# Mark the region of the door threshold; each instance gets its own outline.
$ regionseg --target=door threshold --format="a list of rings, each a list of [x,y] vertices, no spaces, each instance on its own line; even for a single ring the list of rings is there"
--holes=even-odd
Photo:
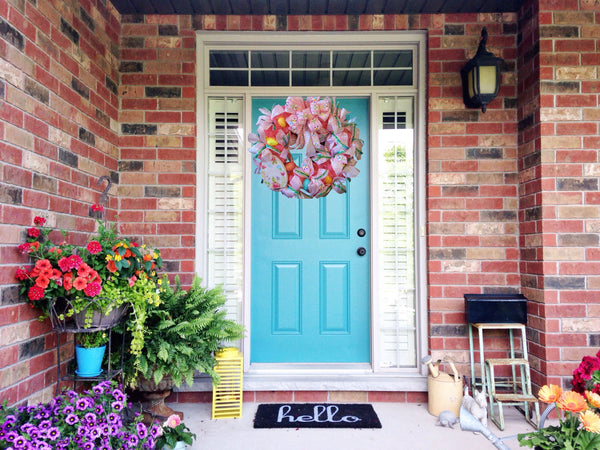
[[[288,364],[284,367],[280,364],[252,364],[249,371],[245,372],[243,378],[243,391],[379,391],[422,392],[427,391],[427,376],[419,373],[417,369],[409,369],[405,372],[396,372],[374,373],[370,364]],[[190,386],[184,383],[177,391],[188,392],[213,390],[210,378],[204,375],[194,379],[194,385]]]

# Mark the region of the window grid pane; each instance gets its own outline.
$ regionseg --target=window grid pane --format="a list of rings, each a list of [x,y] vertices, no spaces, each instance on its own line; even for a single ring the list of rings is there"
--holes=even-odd
[[[413,50],[278,50],[261,49],[257,50],[209,50],[209,73],[211,86],[386,86],[410,86],[414,84]]]

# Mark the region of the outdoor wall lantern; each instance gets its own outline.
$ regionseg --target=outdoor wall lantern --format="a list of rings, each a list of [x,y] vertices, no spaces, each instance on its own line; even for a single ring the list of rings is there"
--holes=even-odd
[[[463,90],[463,98],[465,105],[469,108],[481,108],[485,114],[487,104],[493,100],[497,95],[500,87],[500,77],[501,67],[503,60],[485,49],[488,35],[485,26],[481,33],[481,38],[478,49],[475,55],[461,70],[461,74]]]

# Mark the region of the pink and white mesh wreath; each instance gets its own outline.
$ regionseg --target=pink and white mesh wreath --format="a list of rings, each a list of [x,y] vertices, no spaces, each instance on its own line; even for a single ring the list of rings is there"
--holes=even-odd
[[[263,108],[259,110],[262,114],[257,121],[258,133],[249,135],[248,139],[253,144],[249,150],[253,157],[256,168],[255,173],[260,173],[264,182],[271,190],[280,192],[288,198],[316,198],[328,195],[333,190],[338,193],[346,193],[346,180],[355,177],[360,172],[355,166],[362,155],[363,141],[359,139],[359,130],[353,119],[346,120],[347,111],[333,103],[329,97],[307,97],[305,101],[300,97],[288,97],[284,105],[275,105],[272,110]],[[300,167],[294,162],[290,151],[305,148],[305,154]]]

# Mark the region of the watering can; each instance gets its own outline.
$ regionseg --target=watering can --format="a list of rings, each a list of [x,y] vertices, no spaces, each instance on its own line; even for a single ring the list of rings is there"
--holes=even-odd
[[[440,360],[433,364],[430,354],[422,358],[422,363],[427,365],[429,369],[428,382],[428,412],[437,417],[442,411],[447,410],[453,412],[458,418],[463,396],[463,381],[452,361],[443,361],[449,365],[453,373],[449,374],[440,370],[439,365],[443,362]]]

